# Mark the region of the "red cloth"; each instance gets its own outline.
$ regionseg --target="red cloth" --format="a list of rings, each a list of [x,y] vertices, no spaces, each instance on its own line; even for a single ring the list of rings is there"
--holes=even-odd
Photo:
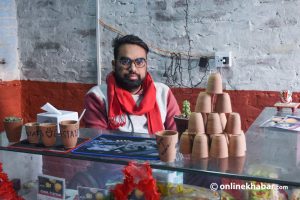
[[[131,93],[124,89],[123,89],[117,85],[113,73],[110,73],[107,78],[107,84],[108,88],[107,92],[108,102],[108,119],[109,125],[111,129],[115,129],[120,126],[124,126],[126,122],[126,113],[134,115],[142,115],[146,114],[148,125],[148,132],[153,135],[156,132],[164,129],[163,126],[159,108],[156,99],[156,89],[153,80],[148,72],[142,85],[143,93],[143,98],[138,107],[133,98]]]

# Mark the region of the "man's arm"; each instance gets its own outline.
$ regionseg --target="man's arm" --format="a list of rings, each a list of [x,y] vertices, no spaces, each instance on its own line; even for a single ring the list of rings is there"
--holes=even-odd
[[[180,114],[180,110],[177,102],[171,90],[169,88],[167,99],[167,112],[166,119],[164,125],[165,129],[168,130],[176,130],[176,125],[174,121],[174,116]]]
[[[83,118],[86,127],[89,128],[94,128],[107,129],[108,127],[107,111],[106,110],[105,102],[98,97],[93,93],[88,93],[87,95],[86,93],[84,104],[85,104],[86,112]]]

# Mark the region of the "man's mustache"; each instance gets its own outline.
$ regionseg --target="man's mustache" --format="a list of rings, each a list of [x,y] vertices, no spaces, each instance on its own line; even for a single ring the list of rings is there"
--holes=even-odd
[[[129,73],[124,76],[127,78],[128,78],[132,75],[136,75],[139,79],[141,78],[139,74],[135,73]]]

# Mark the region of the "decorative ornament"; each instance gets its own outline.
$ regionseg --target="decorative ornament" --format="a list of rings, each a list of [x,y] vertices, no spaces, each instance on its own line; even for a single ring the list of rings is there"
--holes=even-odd
[[[282,103],[288,103],[292,102],[292,92],[289,90],[284,90],[280,91],[280,99]]]
[[[136,189],[137,189],[143,193],[146,200],[158,200],[161,198],[156,185],[156,181],[153,177],[152,174],[152,170],[149,163],[147,162],[143,164],[139,164],[135,162],[129,162],[128,166],[125,167],[123,171],[124,175],[124,180],[122,184],[117,184],[115,187],[112,191],[115,200],[127,200],[129,195]]]

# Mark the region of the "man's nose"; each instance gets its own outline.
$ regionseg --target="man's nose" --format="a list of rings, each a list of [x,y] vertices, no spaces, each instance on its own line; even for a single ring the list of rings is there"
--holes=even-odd
[[[135,72],[137,69],[135,62],[132,62],[130,66],[129,70]]]

